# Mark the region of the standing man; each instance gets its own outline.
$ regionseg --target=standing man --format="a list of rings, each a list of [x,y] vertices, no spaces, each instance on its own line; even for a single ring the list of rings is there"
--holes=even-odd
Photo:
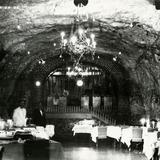
[[[20,102],[19,106],[13,111],[13,118],[12,116],[13,120],[13,123],[15,127],[22,127],[26,126],[26,120],[27,122],[26,113],[26,100],[24,99],[23,98]]]
[[[34,112],[33,110],[33,114],[32,119],[34,124],[38,126],[42,126],[45,127],[46,125],[46,119],[44,111],[41,103],[38,103],[40,104],[36,107],[38,108],[35,108]]]

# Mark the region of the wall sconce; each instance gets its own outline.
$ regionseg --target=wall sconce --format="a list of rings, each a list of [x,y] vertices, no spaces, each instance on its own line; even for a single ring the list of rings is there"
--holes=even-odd
[[[40,87],[41,86],[41,82],[40,81],[36,81],[35,83],[36,87]]]
[[[78,87],[84,86],[83,85],[83,80],[82,79],[78,79],[76,83]]]
[[[140,122],[142,125],[143,127],[145,125],[146,121],[146,119],[145,118],[141,118],[140,121]]]

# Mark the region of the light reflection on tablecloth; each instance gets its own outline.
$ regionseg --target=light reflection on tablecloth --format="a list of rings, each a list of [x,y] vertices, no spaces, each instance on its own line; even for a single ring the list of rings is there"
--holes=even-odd
[[[121,136],[121,127],[117,126],[107,126],[107,135],[108,137],[116,139],[118,142],[120,140]]]
[[[157,140],[157,132],[155,131],[153,132],[148,132],[144,135],[144,139],[143,152],[149,160],[153,157],[156,146]]]

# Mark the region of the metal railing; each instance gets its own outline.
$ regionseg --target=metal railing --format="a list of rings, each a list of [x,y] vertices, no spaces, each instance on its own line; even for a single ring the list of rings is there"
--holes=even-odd
[[[54,106],[50,107],[47,107],[46,109],[46,113],[52,113],[54,114],[57,113],[55,114],[59,113],[63,114],[64,113],[88,113],[92,114],[92,116],[98,119],[107,124],[114,125],[116,124],[116,121],[108,115],[105,111],[106,110],[102,110],[98,108],[94,109],[93,108],[91,109],[84,108],[80,106],[68,106],[64,107],[58,106]]]
[[[46,109],[46,113],[89,113],[89,110],[80,106],[70,106],[64,107],[58,106],[55,106],[51,107],[47,107]]]
[[[116,125],[116,120],[115,120],[105,112],[104,111],[104,110],[97,109],[93,109],[89,111],[91,112],[91,113],[93,117],[94,117],[98,119],[107,124],[114,125]]]

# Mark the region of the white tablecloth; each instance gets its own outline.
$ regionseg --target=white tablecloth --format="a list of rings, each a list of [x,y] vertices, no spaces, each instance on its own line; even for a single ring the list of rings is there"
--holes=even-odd
[[[96,143],[97,141],[97,137],[99,139],[103,139],[107,138],[107,126],[95,126],[97,127],[93,127],[91,135],[92,139],[92,141]]]
[[[73,131],[73,135],[75,135],[77,133],[90,133],[91,134],[92,133],[92,129],[93,129],[92,125],[75,125],[72,130]]]
[[[148,159],[149,160],[153,157],[155,150],[155,149],[157,146],[157,131],[153,132],[147,132],[144,136],[144,137],[143,152],[146,156]]]
[[[118,141],[120,140],[121,136],[121,127],[117,126],[108,126],[107,129],[107,136],[115,139]]]
[[[129,148],[131,144],[132,134],[132,127],[127,127],[129,128],[124,128],[122,129],[121,142],[124,143],[125,143]]]
[[[98,131],[98,126],[94,127],[93,128],[91,134],[92,141],[96,143],[97,143]]]
[[[129,147],[130,147],[131,143],[131,141],[136,142],[142,142],[142,137],[143,129],[139,127],[137,127],[129,126],[131,127],[123,128],[122,129],[121,142],[124,143]]]

